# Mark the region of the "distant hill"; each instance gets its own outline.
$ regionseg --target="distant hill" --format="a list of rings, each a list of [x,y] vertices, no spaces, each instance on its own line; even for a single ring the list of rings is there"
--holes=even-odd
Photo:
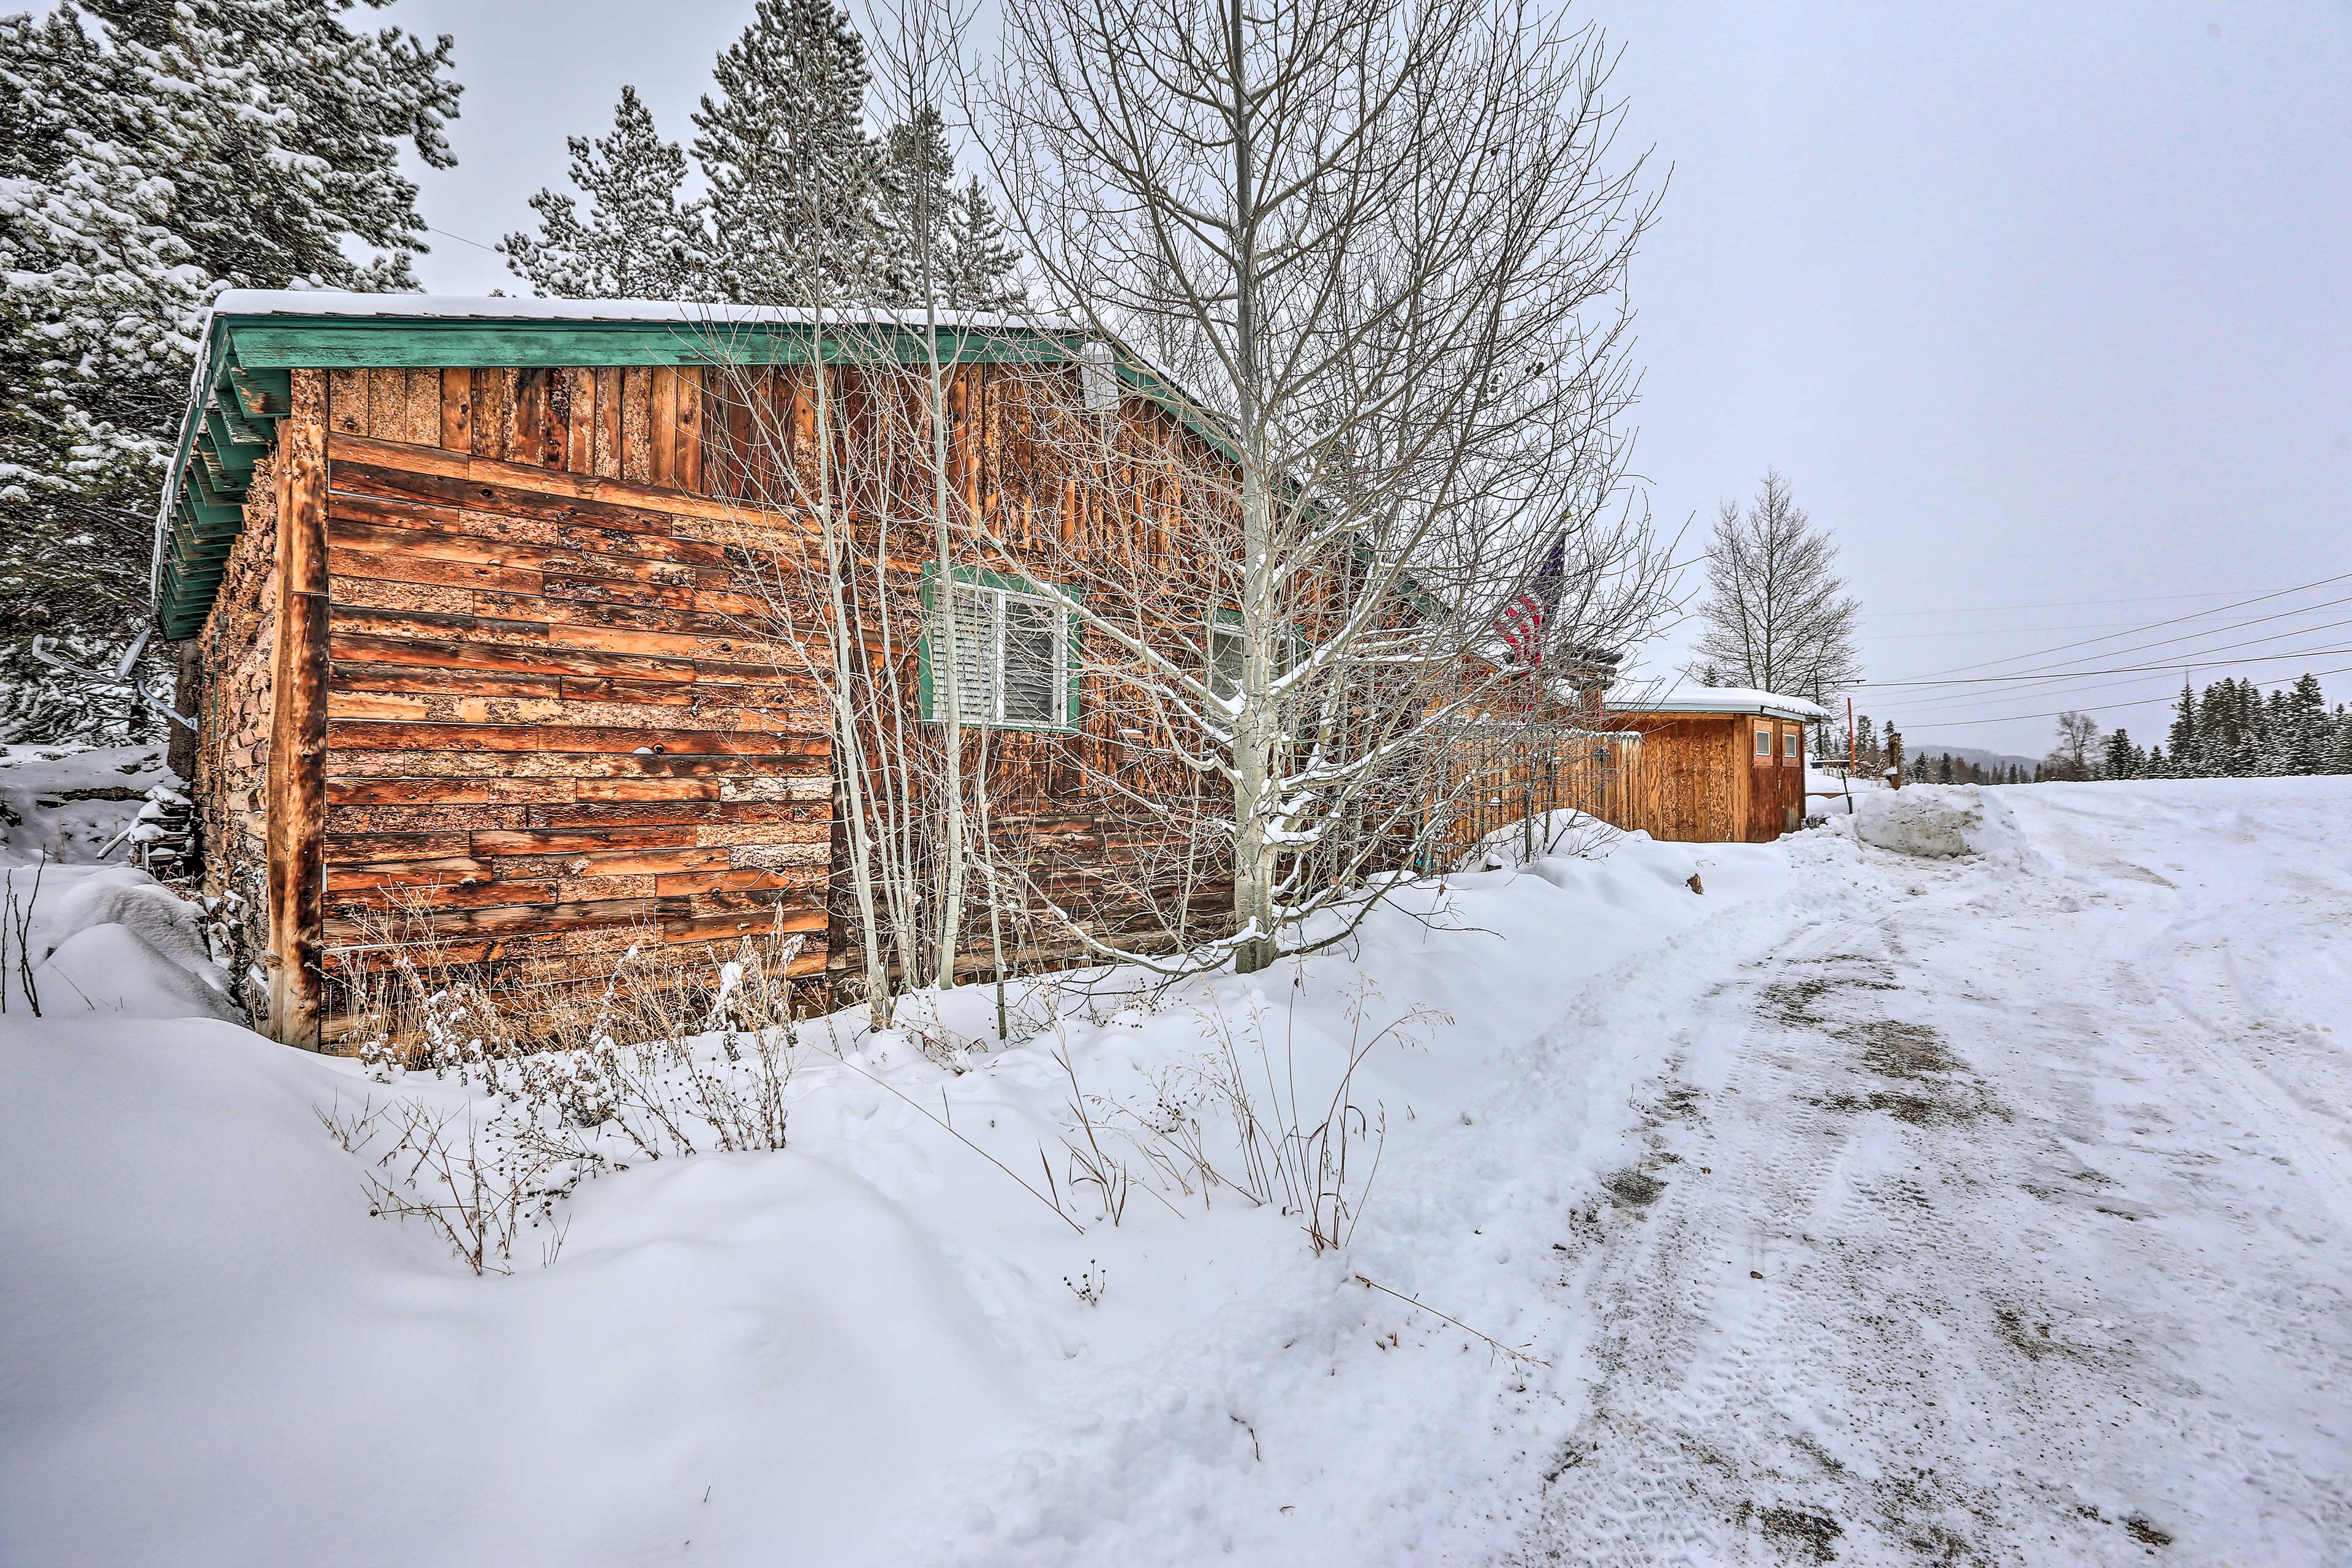
[[[2019,763],[2030,771],[2039,759],[1995,752],[1980,748],[1952,744],[1915,736],[1906,732],[1904,742],[1906,757],[1927,756],[1934,759],[1948,753],[1957,761],[1971,762],[1981,767],[2003,767]]]

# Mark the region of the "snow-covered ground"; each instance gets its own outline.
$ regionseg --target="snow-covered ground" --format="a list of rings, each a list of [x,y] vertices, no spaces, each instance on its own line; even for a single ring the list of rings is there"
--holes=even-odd
[[[2352,866],[2341,845],[2352,780],[1872,791],[1858,816],[1769,847],[1651,845],[1456,877],[1305,966],[1043,1011],[1000,1046],[984,987],[918,1013],[942,1067],[908,1035],[835,1036],[797,1065],[787,1151],[637,1162],[561,1200],[562,1251],[478,1279],[421,1227],[368,1216],[364,1171],[320,1121],[396,1096],[462,1112],[467,1089],[272,1047],[224,1018],[195,931],[121,869],[48,868],[34,943],[112,952],[110,993],[30,1017],[16,987],[0,1028],[0,1563],[1818,1563],[2352,1562]],[[1163,1154],[1194,1125],[1210,1162],[1238,1176],[1239,1148],[1207,1081],[1219,1033],[1312,1126],[1350,1046],[1394,1024],[1357,1070],[1349,1244],[1315,1256],[1299,1222]],[[1076,1093],[1135,1183],[1118,1224],[1070,1173]],[[31,816],[8,840],[20,866],[43,829]]]

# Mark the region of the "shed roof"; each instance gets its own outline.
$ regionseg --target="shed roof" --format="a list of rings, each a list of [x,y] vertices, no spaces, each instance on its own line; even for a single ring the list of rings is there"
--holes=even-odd
[[[1828,710],[1808,700],[1754,689],[1679,686],[1659,692],[1635,688],[1613,688],[1604,700],[1605,710],[1612,714],[1758,715],[1807,722],[1828,719]]]
[[[858,308],[819,313],[796,308],[672,301],[554,300],[279,290],[231,290],[219,297],[209,312],[157,519],[150,589],[166,638],[194,636],[208,614],[226,555],[244,525],[245,489],[258,458],[273,446],[277,422],[291,413],[291,370],[298,368],[475,368],[806,363],[883,355],[920,363],[934,325],[950,363],[1058,363],[1082,357],[1097,336],[1066,317],[940,311],[930,323],[919,312]],[[1112,343],[1111,366],[1129,391],[1163,406],[1214,446],[1225,445],[1199,405],[1124,345]]]

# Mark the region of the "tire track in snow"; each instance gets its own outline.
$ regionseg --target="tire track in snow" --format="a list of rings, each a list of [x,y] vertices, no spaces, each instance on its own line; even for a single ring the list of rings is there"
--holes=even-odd
[[[1587,1416],[1550,1475],[1552,1494],[1575,1498],[1574,1536],[1520,1561],[1708,1564],[1727,1561],[1741,1531],[1734,1515],[1712,1497],[1736,1466],[1700,1434],[1712,1412],[1768,1405],[1760,1349],[1792,1334],[1784,1294],[1743,1278],[1755,1264],[1774,1264],[1769,1238],[1801,1222],[1843,1152],[1843,1142],[1820,1111],[1752,1081],[1784,1070],[1768,1058],[1787,1035],[1785,1023],[1749,1003],[1791,986],[1790,973],[1853,944],[1857,927],[1833,916],[1799,929],[1762,969],[1717,998],[1717,1015],[1738,1007],[1742,1014],[1728,1075],[1714,1096],[1723,1111],[1695,1131],[1685,1154],[1659,1145],[1643,1164],[1673,1174],[1662,1194],[1643,1203],[1639,1183],[1625,1180],[1611,1196],[1629,1217],[1589,1276],[1586,1288],[1605,1324],[1594,1351],[1602,1371]],[[1726,1227],[1722,1186],[1753,1181],[1764,1215]],[[1763,1510],[1783,1532],[1808,1529],[1806,1510],[1780,1504]],[[1793,1161],[1758,1149],[1778,1131],[1802,1154]],[[1752,1106],[1780,1106],[1784,1116],[1749,1115]],[[1620,1177],[1657,1178],[1638,1165]],[[1544,1533],[1565,1534],[1556,1515]],[[1726,1228],[1746,1231],[1743,1240],[1727,1238]]]
[[[2329,1453],[2288,1448],[2232,1354],[2317,1389],[2343,1384],[2347,1357],[2275,1284],[2304,1265],[2264,1236],[2252,1238],[2244,1270],[2197,1245],[2208,1232],[2165,1229],[2168,1209],[2192,1208],[2195,1224],[2230,1223],[2239,1189],[2197,1163],[2197,1133],[2156,1114],[2153,1142],[2116,1095],[2179,1094],[2177,1080],[2137,1074],[2117,1021],[2146,1015],[2120,954],[2097,951],[2118,907],[1976,865],[1896,867],[1911,893],[1811,921],[1775,958],[1693,1005],[1700,1033],[1740,1019],[1719,1084],[1690,1102],[1692,1122],[1661,1114],[1641,1173],[1667,1182],[1648,1205],[1621,1204],[1578,1284],[1597,1320],[1589,1410],[1549,1474],[1536,1524],[1505,1562],[1593,1563],[2145,1562],[2152,1551],[2173,1562],[2336,1562],[2314,1543],[2348,1539]],[[2155,1058],[2176,1058],[2200,1030],[2156,1028]],[[2102,1149],[2122,1161],[2116,1179],[2085,1163]],[[1927,1021],[1969,1033],[1956,1047]],[[2301,1310],[2326,1311],[2324,1283]]]
[[[2243,1120],[2258,1138],[2288,1152],[2293,1168],[2307,1180],[2339,1233],[2352,1238],[2352,1159],[2294,1098],[2282,1089],[2258,1063],[2249,1059],[2242,1043],[2251,1032],[2248,1023],[2225,1021],[2213,1011],[2190,1001],[2182,977],[2162,985],[2149,980],[2139,962],[2119,964],[2119,974],[2146,1006],[2167,1008],[2186,1022],[2203,1047],[2184,1053],[2192,1067],[2219,1084],[2248,1113]],[[2177,977],[2196,969],[2192,944],[2177,939],[2178,927],[2166,932],[2166,950],[2150,954],[2149,961]],[[2215,942],[2222,955],[2216,989],[2241,1012],[2246,1012],[2226,933]]]

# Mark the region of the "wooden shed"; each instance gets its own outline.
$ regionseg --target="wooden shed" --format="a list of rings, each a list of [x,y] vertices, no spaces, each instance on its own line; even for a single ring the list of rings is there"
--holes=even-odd
[[[806,938],[795,970],[821,983],[848,962],[838,875],[845,852],[826,706],[779,650],[831,614],[762,568],[812,548],[809,515],[774,501],[773,468],[806,460],[821,429],[845,447],[883,440],[885,392],[860,384],[833,334],[855,326],[866,353],[918,352],[910,324],[874,317],[822,325],[794,310],[582,301],[233,291],[215,307],[157,531],[154,604],[166,637],[182,643],[183,710],[199,716],[193,780],[204,880],[241,935],[247,1004],[276,1037],[315,1046],[335,1038],[338,980],[382,959],[369,916],[398,904],[472,960],[606,963],[617,941],[728,942],[782,924]],[[1202,503],[1134,456],[1211,443],[1150,374],[1064,323],[961,317],[943,335],[957,501],[997,521],[999,537],[1103,538],[1138,554],[1202,548],[1183,523]],[[1089,906],[1086,870],[1136,841],[1156,777],[1084,700],[1072,630],[1023,593],[1024,561],[1000,551],[969,574],[1000,652],[1048,672],[1025,685],[999,670],[983,694],[996,835],[1062,856],[1056,906],[1116,927],[1121,910]],[[1119,479],[1080,498],[1034,433],[1041,384],[1063,374],[1115,431]],[[917,701],[912,635],[877,679]],[[912,605],[924,563],[890,557],[877,571]],[[1231,885],[1189,868],[1205,910]],[[811,390],[822,384],[835,425],[816,424]],[[926,645],[919,701],[932,700]]]
[[[1604,724],[1642,736],[1636,796],[1627,826],[1645,828],[1656,838],[1687,842],[1769,842],[1800,826],[1805,815],[1804,726],[1827,716],[1822,709],[1808,700],[1754,689],[1682,687],[1659,694],[1641,691],[1612,693]]]

